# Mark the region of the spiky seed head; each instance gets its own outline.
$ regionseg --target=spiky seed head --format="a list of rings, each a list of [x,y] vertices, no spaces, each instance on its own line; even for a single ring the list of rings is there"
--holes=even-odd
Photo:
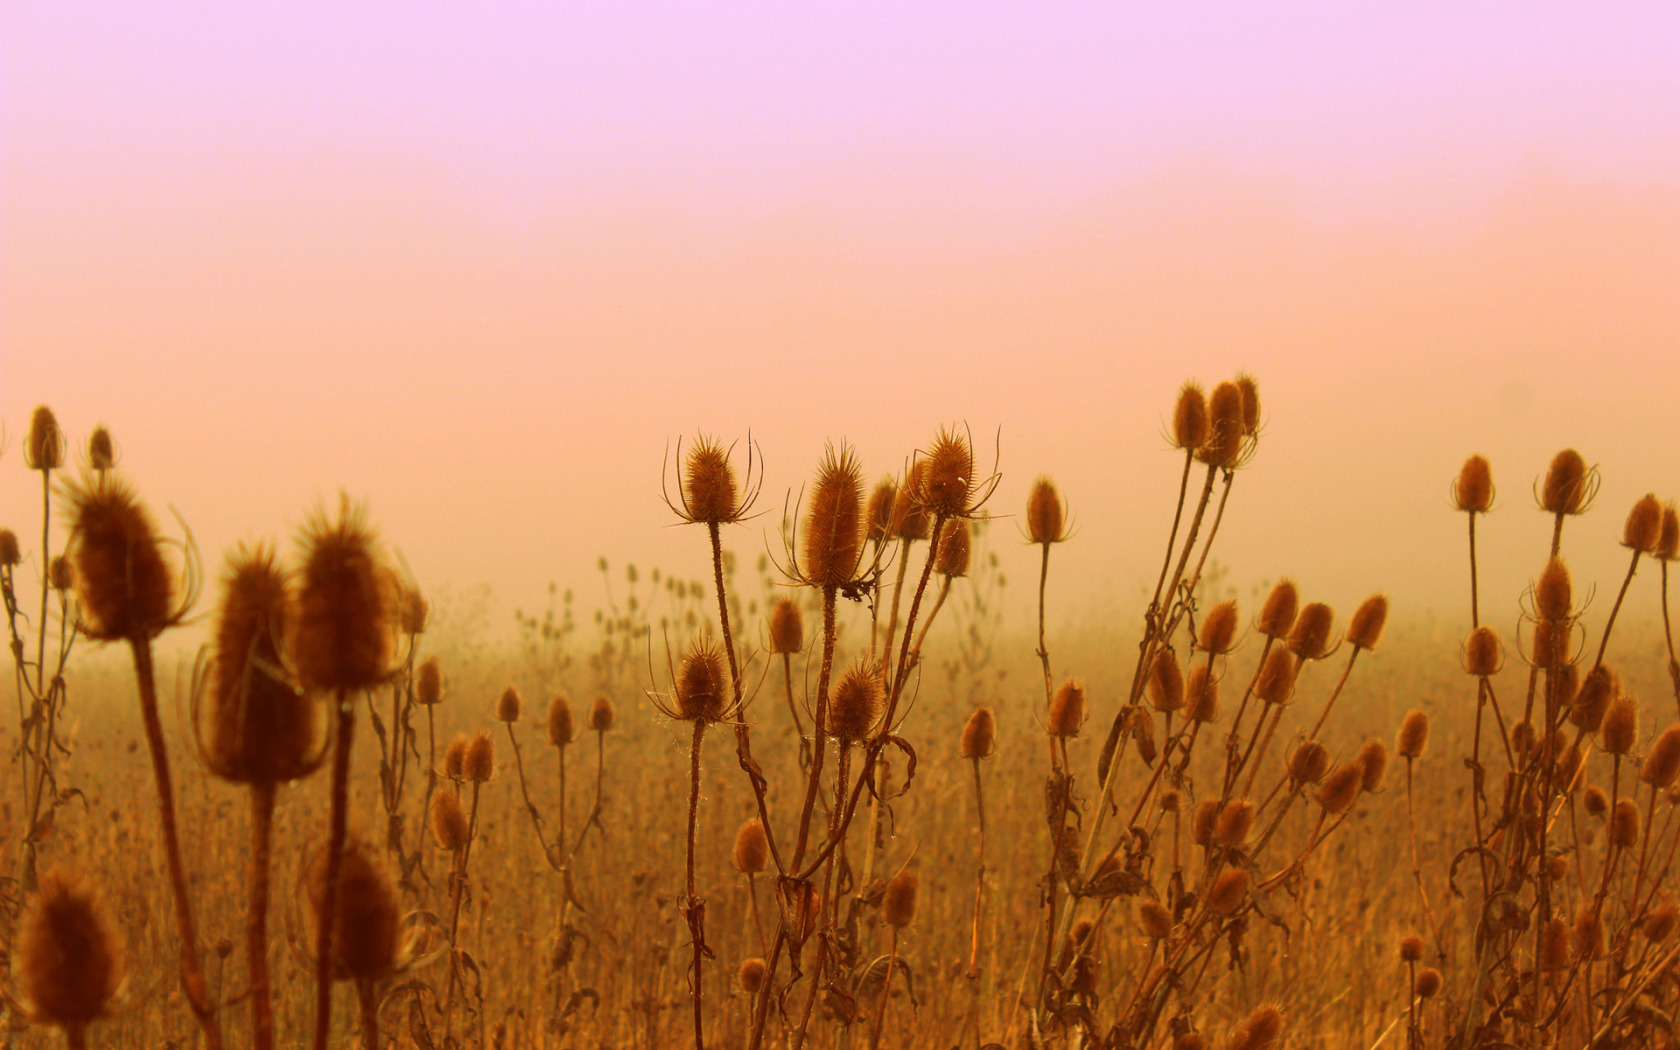
[[[556,694],[551,699],[546,714],[546,735],[551,745],[557,748],[564,748],[573,742],[576,736],[576,728],[572,708],[567,697],[562,694]]]
[[[1567,877],[1569,870],[1569,864],[1568,857],[1561,854],[1553,856],[1546,866],[1546,877],[1553,882],[1561,882]]]
[[[1423,999],[1433,998],[1441,990],[1443,979],[1441,972],[1433,967],[1426,967],[1417,973],[1414,983],[1414,991],[1417,996]]]
[[[1046,722],[1048,736],[1064,738],[1075,738],[1079,735],[1084,719],[1086,700],[1084,683],[1076,679],[1066,679],[1053,694],[1048,710]]]
[[[1200,450],[1209,440],[1210,423],[1207,401],[1200,384],[1189,380],[1181,388],[1175,404],[1172,428],[1172,440],[1174,447],[1188,451]]]
[[[503,691],[498,699],[496,710],[496,719],[505,723],[515,723],[519,721],[522,708],[522,698],[516,687],[510,683]]]
[[[45,405],[39,405],[33,412],[24,447],[25,464],[29,469],[43,471],[57,470],[62,466],[65,444],[63,435],[52,411]]]
[[[1654,554],[1658,549],[1662,528],[1662,505],[1654,494],[1648,493],[1635,502],[1625,521],[1622,542],[1623,547],[1648,554]]]
[[[1299,604],[1298,590],[1292,580],[1284,578],[1273,585],[1263,605],[1256,624],[1263,635],[1275,640],[1281,640],[1289,635],[1295,621]]]
[[[452,852],[462,849],[468,842],[470,835],[470,819],[458,795],[452,791],[439,791],[433,797],[430,815],[433,834],[439,848]]]
[[[589,718],[589,729],[599,732],[604,732],[612,729],[615,719],[615,708],[610,698],[604,694],[597,697],[592,706]]]
[[[440,665],[436,657],[429,657],[417,667],[414,686],[416,703],[426,706],[434,706],[440,703],[443,697],[443,683]]]
[[[1570,707],[1569,714],[1570,723],[1589,733],[1598,732],[1613,701],[1621,692],[1619,678],[1615,671],[1606,665],[1600,665],[1591,670],[1585,678]]]
[[[1257,381],[1251,374],[1239,371],[1234,380],[1243,398],[1243,432],[1246,437],[1253,437],[1257,435],[1261,422],[1261,403]]]
[[[392,646],[392,577],[383,564],[379,545],[361,510],[344,498],[336,521],[318,511],[304,527],[300,539],[303,561],[292,640],[292,659],[306,687],[325,692],[364,690],[378,684],[389,675]]]
[[[894,538],[912,541],[928,539],[931,531],[931,519],[919,495],[926,480],[927,460],[918,458],[910,467],[904,483],[897,487],[892,512],[892,534]]]
[[[1272,705],[1287,703],[1292,694],[1297,667],[1295,658],[1289,648],[1274,648],[1267,656],[1256,679],[1254,694],[1267,704]]]
[[[1186,1031],[1176,1037],[1172,1045],[1172,1050],[1207,1050],[1207,1044],[1205,1038],[1197,1031]]]
[[[803,647],[803,616],[799,605],[794,599],[784,596],[776,600],[772,607],[769,622],[770,649],[773,654],[790,654],[799,652]]]
[[[744,960],[738,970],[737,979],[738,985],[743,992],[750,996],[756,996],[762,986],[767,973],[767,966],[764,959],[755,957]]]
[[[1667,788],[1680,774],[1680,725],[1672,725],[1664,730],[1652,744],[1643,763],[1641,778],[1644,782],[1658,788]]]
[[[1241,907],[1247,895],[1249,884],[1249,876],[1247,870],[1239,867],[1227,869],[1217,877],[1207,891],[1205,903],[1209,910],[1219,915],[1230,915]]]
[[[935,516],[963,516],[969,513],[975,486],[973,453],[966,433],[959,428],[942,426],[925,456],[927,467],[920,496],[928,512]]]
[[[457,732],[450,741],[445,750],[445,773],[450,779],[458,781],[465,778],[466,757],[471,746],[471,739],[464,733]]]
[[[1554,772],[1554,779],[1560,789],[1567,793],[1573,791],[1577,785],[1577,779],[1585,760],[1585,754],[1578,745],[1572,743],[1563,750],[1562,755],[1558,760]]]
[[[1599,728],[1600,741],[1605,751],[1613,755],[1627,755],[1631,750],[1637,737],[1637,708],[1632,698],[1619,695],[1610,705]]]
[[[1642,930],[1645,937],[1653,943],[1659,943],[1666,940],[1673,932],[1677,924],[1680,924],[1680,910],[1672,900],[1667,900],[1652,910],[1645,919]]]
[[[942,530],[936,558],[935,571],[950,579],[961,578],[967,576],[970,564],[972,542],[970,525],[967,519],[953,518],[947,521]]]
[[[1381,741],[1371,740],[1362,746],[1355,759],[1363,764],[1363,773],[1361,785],[1363,791],[1374,792],[1380,789],[1386,773],[1389,758],[1386,746]]]
[[[1469,674],[1479,677],[1487,677],[1498,673],[1503,663],[1503,650],[1497,632],[1489,626],[1479,626],[1468,636],[1463,649],[1463,665]]]
[[[1597,959],[1603,956],[1605,947],[1604,932],[1601,915],[1597,909],[1588,905],[1577,915],[1572,932],[1573,949],[1576,958],[1584,960]]]
[[[893,876],[886,886],[882,900],[882,919],[889,924],[898,928],[906,927],[914,920],[919,890],[919,873],[914,867],[906,867]]]
[[[714,437],[702,433],[690,447],[683,466],[681,481],[685,515],[690,521],[709,524],[723,524],[738,520],[742,510],[739,491],[727,449]]]
[[[1420,709],[1411,709],[1404,717],[1397,735],[1396,751],[1402,758],[1415,759],[1421,756],[1427,743],[1429,731],[1429,722],[1427,714]]]
[[[336,979],[378,980],[390,974],[399,966],[401,951],[401,910],[394,886],[377,848],[353,835],[342,850],[337,878],[337,889],[332,936],[332,973]],[[312,912],[318,917],[325,900],[327,888],[327,859],[325,849],[316,852],[308,876],[308,894]],[[317,939],[314,947],[317,955],[322,948]],[[318,920],[310,925],[319,930]]]
[[[896,480],[889,476],[877,482],[871,493],[866,507],[867,531],[867,538],[870,542],[881,543],[893,537],[893,512],[898,490]]]
[[[1157,805],[1164,812],[1178,813],[1180,809],[1182,800],[1181,793],[1175,788],[1166,788],[1159,793]]]
[[[1568,567],[1561,557],[1551,557],[1534,584],[1534,599],[1537,618],[1547,620],[1568,620],[1572,613],[1572,581]]]
[[[1040,476],[1034,482],[1029,494],[1027,509],[1027,529],[1030,540],[1036,544],[1050,544],[1060,542],[1066,538],[1065,507],[1060,493],[1054,481],[1047,476]]]
[[[47,576],[49,585],[54,591],[63,592],[71,590],[74,585],[73,577],[69,561],[63,555],[55,555],[50,559]]]
[[[819,466],[806,513],[803,537],[803,578],[813,586],[827,588],[849,583],[856,577],[864,551],[863,484],[862,471],[854,450],[843,443],[838,450],[829,445]]]
[[[1533,750],[1537,742],[1537,737],[1535,729],[1532,723],[1526,719],[1513,725],[1510,731],[1510,742],[1512,750],[1520,756],[1526,755]]]
[[[1653,556],[1663,561],[1672,561],[1680,556],[1680,517],[1673,502],[1663,504],[1658,541]]]
[[[116,457],[114,443],[108,428],[98,424],[89,436],[87,450],[89,468],[96,471],[108,470],[114,468]]]
[[[1637,803],[1631,799],[1625,798],[1617,801],[1609,819],[1609,839],[1611,844],[1623,848],[1631,848],[1637,844],[1640,830],[1640,815]]]
[[[413,636],[425,633],[429,622],[430,606],[424,595],[416,588],[400,581],[394,588],[397,624],[403,634]]]
[[[1329,816],[1339,816],[1353,806],[1363,788],[1366,765],[1360,758],[1356,757],[1339,766],[1319,783],[1315,798]]]
[[[1243,798],[1229,800],[1222,807],[1214,828],[1213,841],[1216,845],[1233,849],[1240,848],[1246,841],[1255,821],[1256,806],[1250,799]]]
[[[1541,932],[1538,960],[1539,969],[1544,972],[1555,972],[1564,969],[1569,962],[1570,936],[1570,928],[1562,919],[1552,918],[1545,922]]]
[[[1218,679],[1210,673],[1208,666],[1204,663],[1192,668],[1187,687],[1187,717],[1194,722],[1209,723],[1217,720],[1219,711]]]
[[[1242,391],[1235,383],[1223,382],[1215,387],[1208,401],[1209,422],[1207,439],[1198,449],[1195,457],[1204,463],[1228,469],[1235,468],[1241,460],[1244,431],[1244,408]]]
[[[1424,943],[1420,937],[1413,935],[1402,939],[1399,948],[1399,955],[1402,961],[1409,962],[1416,962],[1422,959],[1424,952]]]
[[[1366,599],[1356,610],[1347,627],[1346,640],[1356,648],[1368,650],[1373,649],[1381,637],[1388,613],[1388,600],[1385,594],[1377,594]]]
[[[11,947],[17,983],[37,1022],[60,1027],[82,1026],[105,1015],[124,978],[124,950],[98,889],[91,882],[72,872],[53,868],[42,877],[33,896],[27,901]]]
[[[1185,686],[1181,668],[1173,650],[1169,647],[1160,649],[1152,659],[1146,684],[1146,690],[1151,704],[1157,711],[1166,712],[1179,710],[1185,703]]]
[[[300,690],[287,671],[280,652],[292,612],[292,597],[286,576],[277,563],[272,548],[265,545],[249,548],[240,544],[229,557],[222,579],[222,595],[216,618],[208,699],[209,736],[205,748],[208,767],[219,776],[240,783],[272,784],[301,777],[313,769],[319,748],[318,704]]]
[[[1319,660],[1328,654],[1334,619],[1333,609],[1325,603],[1313,602],[1301,607],[1286,643],[1286,648],[1302,660]]]
[[[0,528],[0,567],[11,568],[21,563],[22,558],[20,544],[14,531],[8,528]]]
[[[725,716],[729,705],[729,683],[722,646],[708,638],[697,637],[687,647],[680,663],[675,688],[675,714],[680,721],[700,720],[710,723],[720,722]]]
[[[1329,767],[1329,752],[1323,745],[1314,740],[1302,740],[1292,751],[1287,763],[1288,772],[1291,780],[1296,784],[1316,783],[1323,778]]]
[[[829,698],[827,732],[843,745],[865,740],[882,715],[884,708],[884,687],[876,666],[869,658],[862,658],[841,676]]]
[[[1139,923],[1145,935],[1153,940],[1164,940],[1170,935],[1173,925],[1171,914],[1165,906],[1154,900],[1147,900],[1139,908]]]
[[[1470,514],[1485,513],[1490,509],[1494,493],[1490,464],[1486,458],[1478,454],[1470,456],[1463,464],[1454,485],[1453,496],[1456,509]]]
[[[1205,652],[1220,655],[1228,654],[1234,646],[1239,620],[1236,600],[1228,600],[1215,605],[1209,612],[1202,622],[1198,642],[1200,648]]]
[[[993,753],[995,745],[995,717],[991,708],[981,707],[974,710],[965,723],[960,740],[960,756],[965,759],[985,759]]]
[[[66,556],[70,560],[80,602],[85,633],[93,639],[103,641],[151,639],[176,620],[174,576],[164,558],[153,520],[130,486],[113,473],[107,472],[67,485],[64,490],[72,526]]]
[[[1531,661],[1535,667],[1550,671],[1558,670],[1569,663],[1573,628],[1571,621],[1542,619],[1535,621],[1531,638]]]
[[[1581,455],[1573,449],[1565,449],[1554,455],[1541,487],[1540,504],[1542,509],[1553,514],[1578,514],[1585,510],[1592,496],[1592,482],[1591,473]]]
[[[769,844],[765,829],[760,819],[755,817],[741,823],[734,840],[732,858],[736,871],[755,874],[764,871],[768,864],[769,856]]]
[[[1192,840],[1194,844],[1206,846],[1211,843],[1221,808],[1221,800],[1207,797],[1199,802],[1192,819]]]
[[[495,770],[495,749],[494,738],[487,732],[482,732],[471,738],[463,761],[462,772],[466,780],[475,783],[484,783],[493,778]]]
[[[1261,1004],[1243,1023],[1233,1030],[1227,1050],[1272,1050],[1279,1045],[1283,1031],[1284,1017],[1280,1008],[1274,1004]]]
[[[1583,794],[1583,806],[1588,815],[1595,818],[1602,819],[1606,816],[1609,808],[1608,798],[1605,792],[1595,784],[1587,787]]]

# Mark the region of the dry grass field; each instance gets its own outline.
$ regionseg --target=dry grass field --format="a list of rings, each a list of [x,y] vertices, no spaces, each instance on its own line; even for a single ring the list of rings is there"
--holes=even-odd
[[[1175,514],[1140,526],[1160,538],[1159,581],[1128,620],[1057,632],[1056,580],[1079,571],[1079,539],[1053,480],[1035,481],[1025,507],[1001,507],[994,469],[961,427],[937,428],[896,474],[877,481],[843,444],[827,449],[788,511],[780,556],[747,561],[764,524],[756,448],[702,435],[673,442],[662,484],[674,521],[689,523],[693,560],[657,570],[602,563],[600,579],[562,582],[547,608],[519,614],[514,643],[486,645],[454,638],[372,525],[378,508],[330,507],[277,546],[194,552],[161,493],[135,493],[121,477],[103,432],[69,442],[43,408],[3,467],[40,473],[45,507],[7,507],[0,549],[17,699],[1,812],[7,1042],[27,1046],[246,1046],[868,1048],[1664,1047],[1676,1044],[1680,814],[1680,676],[1668,627],[1667,575],[1680,543],[1673,505],[1593,506],[1597,470],[1571,451],[1548,463],[1497,465],[1510,480],[1496,507],[1488,464],[1473,456],[1450,486],[1464,533],[1460,626],[1394,612],[1381,595],[1342,609],[1218,559],[1226,506],[1243,500],[1245,464],[1266,452],[1259,391],[1244,378],[1180,392],[1168,430],[1182,469],[1160,479]],[[1477,579],[1475,525],[1488,511],[1554,521],[1526,581]],[[1580,514],[1625,515],[1626,579],[1572,580],[1567,561]],[[153,657],[188,617],[205,617],[212,640],[197,662]],[[1039,576],[1004,580],[992,551],[1019,542],[1041,547]]]

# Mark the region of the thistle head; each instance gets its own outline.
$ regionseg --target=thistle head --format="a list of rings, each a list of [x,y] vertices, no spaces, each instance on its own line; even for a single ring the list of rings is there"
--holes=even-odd
[[[907,541],[926,540],[931,531],[931,519],[919,496],[926,479],[927,463],[925,459],[918,458],[911,465],[903,483],[896,487],[891,519],[891,534],[893,538]]]
[[[1234,649],[1239,620],[1236,600],[1228,600],[1215,605],[1203,620],[1199,635],[1198,644],[1203,651],[1217,655],[1226,655]]]
[[[914,920],[919,890],[919,873],[913,866],[902,869],[889,880],[882,898],[882,919],[890,925],[899,928],[907,927]]]
[[[451,852],[458,851],[466,845],[470,837],[470,819],[458,795],[452,791],[441,791],[434,794],[430,814],[430,821],[435,840],[440,849]]]
[[[1467,672],[1478,677],[1488,677],[1498,673],[1503,663],[1502,645],[1496,632],[1490,627],[1484,625],[1473,630],[1464,644],[1462,662]]]
[[[1420,709],[1411,709],[1405,716],[1398,731],[1395,751],[1401,756],[1410,760],[1420,757],[1426,745],[1429,731],[1429,722],[1427,714]]]
[[[893,516],[898,490],[896,479],[889,476],[879,481],[872,490],[866,507],[867,539],[873,543],[882,543],[893,537]]]
[[[1657,553],[1662,536],[1663,507],[1655,495],[1648,493],[1634,504],[1625,521],[1622,542],[1623,546],[1642,553],[1653,555]]]
[[[416,703],[426,706],[434,706],[440,703],[443,696],[443,683],[440,666],[436,657],[428,657],[416,670],[414,686]]]
[[[0,528],[0,568],[12,568],[21,563],[22,557],[20,543],[14,531],[8,528]]]
[[[1160,648],[1151,660],[1145,684],[1147,697],[1155,710],[1165,713],[1175,711],[1183,707],[1185,700],[1185,686],[1182,670],[1174,652],[1170,647]]]

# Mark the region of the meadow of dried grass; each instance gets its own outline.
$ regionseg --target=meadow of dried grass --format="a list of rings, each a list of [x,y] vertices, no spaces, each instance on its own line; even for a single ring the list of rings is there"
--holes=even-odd
[[[361,508],[312,516],[289,560],[266,546],[233,550],[207,590],[212,641],[193,669],[160,671],[153,646],[194,610],[200,572],[189,536],[173,544],[116,471],[108,434],[92,435],[73,479],[52,413],[36,411],[21,457],[43,480],[39,547],[0,531],[0,587],[6,598],[19,718],[0,818],[9,865],[0,917],[7,954],[6,1040],[20,1045],[653,1047],[1597,1047],[1670,1046],[1680,992],[1674,862],[1680,845],[1680,674],[1667,621],[1667,571],[1680,537],[1672,505],[1641,499],[1620,530],[1630,568],[1590,605],[1567,567],[1574,518],[1592,509],[1597,470],[1570,450],[1536,473],[1535,498],[1495,506],[1491,467],[1472,456],[1441,512],[1465,519],[1463,623],[1389,614],[1383,595],[1338,612],[1276,578],[1238,594],[1211,571],[1220,528],[1264,437],[1258,389],[1248,378],[1180,391],[1168,433],[1183,469],[1162,481],[1161,562],[1135,619],[1056,631],[1057,573],[1077,571],[1079,538],[1062,492],[1040,476],[1016,508],[963,427],[945,427],[873,489],[849,446],[830,447],[784,510],[779,555],[746,572],[731,537],[748,537],[762,482],[757,446],[702,437],[674,444],[663,485],[670,512],[695,528],[694,563],[659,571],[602,565],[601,606],[580,624],[571,591],[518,622],[516,645],[468,644],[432,629],[423,585],[398,571]],[[1547,513],[1554,526],[1529,582],[1477,578],[1476,525],[1487,513]],[[1039,574],[1025,585],[1003,579],[994,552],[1001,543],[1036,544]],[[1004,626],[1009,602],[1035,610],[1030,635]]]

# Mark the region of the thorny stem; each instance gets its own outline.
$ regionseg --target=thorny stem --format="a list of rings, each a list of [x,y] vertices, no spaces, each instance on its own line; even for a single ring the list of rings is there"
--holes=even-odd
[[[1636,547],[1633,552],[1627,573],[1624,578],[1606,623],[1599,648],[1592,669],[1596,670],[1602,663],[1612,629],[1638,566],[1639,558],[1643,552]]]
[[[272,1050],[274,1043],[274,1022],[268,958],[267,916],[269,904],[269,875],[275,790],[272,783],[254,783],[251,790],[253,854],[251,862],[247,924],[247,954],[252,1003],[252,1037],[254,1050]]]
[[[371,978],[359,977],[354,980],[359,1005],[361,1041],[362,1050],[380,1050],[380,1037],[375,983]]]
[[[1664,559],[1660,562],[1661,568],[1661,607],[1665,641],[1669,658],[1668,668],[1678,709],[1680,707],[1680,659],[1677,660],[1670,620],[1668,593],[1668,560]]]
[[[1051,547],[1050,542],[1043,542],[1038,593],[1038,642],[1036,653],[1040,660],[1042,667],[1047,708],[1053,696],[1053,678],[1046,641],[1045,620],[1045,597],[1049,558]]]
[[[1354,644],[1349,659],[1339,680],[1327,701],[1323,710],[1308,735],[1309,738],[1316,738],[1325,721],[1348,680],[1355,661],[1362,650],[1359,645]]]
[[[691,981],[695,1050],[704,1050],[703,1025],[703,961],[706,950],[704,935],[703,903],[697,897],[695,883],[695,858],[701,773],[700,759],[706,723],[701,717],[693,721],[693,733],[691,745],[690,780],[686,842],[686,874],[684,915],[690,931],[693,951]]]
[[[979,977],[978,959],[983,890],[985,871],[985,852],[986,826],[982,779],[980,765],[982,758],[976,757],[971,760],[973,768],[974,787],[979,830],[977,871],[971,934],[971,953],[967,974],[971,980]]]
[[[331,967],[334,949],[332,942],[338,902],[338,879],[346,834],[349,772],[355,722],[353,705],[346,690],[339,689],[335,698],[337,721],[332,774],[328,838],[324,874],[325,880],[317,926],[315,1050],[326,1050],[329,1040],[331,1016]]]

